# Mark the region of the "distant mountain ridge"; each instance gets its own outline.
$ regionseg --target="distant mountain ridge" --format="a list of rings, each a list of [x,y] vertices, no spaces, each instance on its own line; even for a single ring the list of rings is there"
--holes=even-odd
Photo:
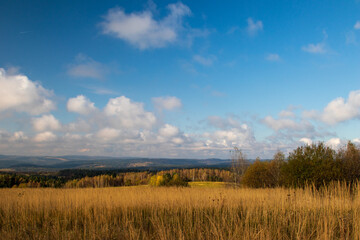
[[[27,156],[5,155],[0,155],[0,171],[56,171],[64,169],[95,169],[99,170],[104,169],[145,169],[154,170],[174,168],[183,168],[216,167],[225,168],[231,166],[231,160],[227,159],[216,159],[218,158],[203,159],[167,158],[149,158],[127,157],[114,157],[73,155],[61,156]]]

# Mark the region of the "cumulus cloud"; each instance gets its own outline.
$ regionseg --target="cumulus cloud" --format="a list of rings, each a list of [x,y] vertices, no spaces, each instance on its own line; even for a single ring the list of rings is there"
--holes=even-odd
[[[165,137],[173,137],[179,134],[179,129],[176,127],[169,124],[165,124],[162,128],[159,129],[159,132],[160,136]]]
[[[50,115],[44,115],[38,118],[34,118],[32,121],[33,127],[36,131],[42,132],[48,130],[58,130],[61,128],[61,124],[60,123],[53,115],[49,114]]]
[[[103,128],[97,132],[96,136],[101,140],[107,141],[112,140],[119,137],[120,135],[120,130],[111,128]]]
[[[49,98],[53,95],[52,92],[44,88],[38,83],[29,80],[27,76],[19,74],[8,74],[4,69],[0,68],[0,112],[5,110],[20,112],[25,112],[34,115],[36,115],[51,111],[51,110],[55,109],[55,103]]]
[[[149,129],[156,123],[156,118],[153,113],[145,111],[142,103],[133,102],[128,98],[124,96],[120,96],[122,97],[114,98],[110,99],[104,109],[104,112],[113,126],[123,128],[142,128]]]
[[[184,139],[179,137],[175,137],[171,139],[171,142],[175,144],[178,144],[179,145],[184,143]]]
[[[108,68],[103,64],[94,60],[87,56],[82,54],[78,54],[76,58],[76,63],[70,65],[67,72],[70,76],[82,78],[91,78],[96,79],[103,80],[108,72]]]
[[[325,144],[330,147],[334,149],[338,149],[341,146],[342,142],[340,138],[332,138],[328,140]]]
[[[254,138],[252,130],[245,124],[241,127],[237,128],[233,128],[226,130],[217,130],[213,132],[205,132],[202,136],[204,139],[204,143],[206,147],[217,149],[221,148],[226,149],[231,149],[235,146],[244,149],[252,151],[256,144],[255,138]]]
[[[16,131],[18,132],[14,132],[14,134],[8,139],[12,142],[20,142],[28,140],[28,138],[25,134],[25,133],[21,131]]]
[[[193,60],[202,65],[207,66],[211,66],[217,58],[215,57],[217,56],[211,55],[207,57],[206,57],[199,55],[194,55],[193,58]]]
[[[172,96],[167,96],[165,97],[156,97],[152,98],[152,101],[156,109],[160,110],[172,110],[177,109],[182,107],[182,103],[180,99],[176,97]]]
[[[247,31],[250,36],[254,36],[259,32],[262,30],[263,30],[263,25],[262,21],[258,20],[259,21],[255,21],[251,18],[248,18],[247,21],[248,26],[247,27]]]
[[[135,12],[128,14],[121,8],[114,8],[109,10],[103,21],[100,25],[102,29],[103,34],[108,34],[125,41],[140,49],[155,48],[162,48],[178,40],[180,32],[184,29],[183,22],[183,18],[190,15],[191,11],[188,6],[187,6],[179,2],[175,4],[169,4],[167,7],[169,14],[161,19],[155,19],[152,10],[148,9],[141,12]]]
[[[216,129],[213,131],[207,131],[201,134],[196,142],[199,148],[205,148],[212,152],[215,149],[223,151],[227,151],[235,146],[247,151],[253,152],[253,150],[257,145],[252,129],[246,124],[239,121],[233,117],[229,117],[225,118],[217,116],[209,116],[204,123]],[[203,141],[198,141],[200,139]]]
[[[43,132],[36,135],[33,139],[35,142],[49,142],[53,141],[57,139],[57,136],[53,133],[49,131],[45,131],[47,132]]]
[[[360,90],[350,92],[347,100],[341,97],[337,98],[333,100],[326,106],[322,112],[319,112],[314,110],[305,112],[305,114],[307,117],[320,120],[329,125],[334,125],[338,123],[343,122],[360,117]]]
[[[69,112],[73,112],[78,113],[83,115],[87,115],[95,111],[96,109],[93,102],[92,103],[89,99],[82,95],[78,95],[78,96],[74,98],[70,98],[67,103],[67,109]]]

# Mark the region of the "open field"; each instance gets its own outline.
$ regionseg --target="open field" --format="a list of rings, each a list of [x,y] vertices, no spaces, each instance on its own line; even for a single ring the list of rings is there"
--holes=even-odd
[[[240,189],[213,187],[176,188],[128,187],[106,188],[67,189],[0,189],[0,239],[7,239],[192,239],[360,239],[360,201],[358,188],[352,194],[348,187],[337,184],[320,191],[315,191],[310,188],[293,190],[280,188],[274,189]]]

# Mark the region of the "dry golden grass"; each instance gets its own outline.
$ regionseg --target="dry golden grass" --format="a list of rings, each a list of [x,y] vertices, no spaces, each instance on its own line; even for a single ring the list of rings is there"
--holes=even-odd
[[[306,239],[360,239],[360,201],[357,189],[351,193],[350,189],[344,185],[336,184],[322,191],[314,191],[310,188],[292,190],[279,188],[275,189],[243,189],[221,188],[171,188],[127,187],[92,189],[0,189],[0,239],[7,239],[167,239]]]

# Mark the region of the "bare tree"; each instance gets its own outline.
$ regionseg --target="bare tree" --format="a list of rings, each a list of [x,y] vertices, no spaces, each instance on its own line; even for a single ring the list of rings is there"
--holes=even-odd
[[[235,147],[234,146],[234,150],[230,151],[231,153],[231,159],[232,161],[231,170],[233,174],[235,186],[238,186],[241,180],[241,178],[245,172],[248,165],[246,160],[245,155],[239,148]]]

